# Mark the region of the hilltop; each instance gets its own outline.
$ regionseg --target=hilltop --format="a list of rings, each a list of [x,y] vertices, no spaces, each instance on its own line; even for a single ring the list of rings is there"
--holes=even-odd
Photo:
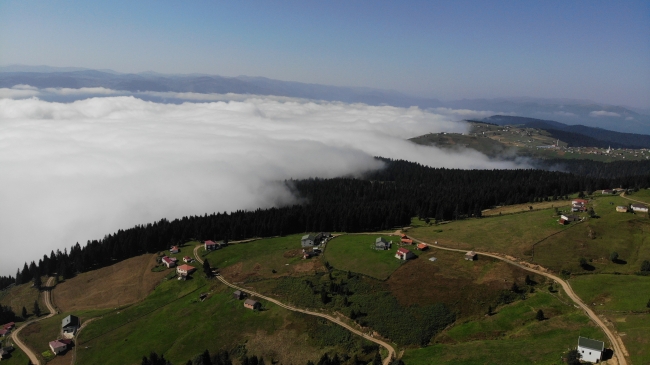
[[[603,131],[620,137],[610,139],[631,141],[626,143],[620,142],[612,142],[602,139],[597,139],[584,134],[561,131],[557,129],[542,129],[538,123],[507,124],[503,125],[479,121],[467,121],[470,125],[469,133],[465,134],[453,133],[433,133],[411,138],[412,142],[425,145],[433,145],[444,148],[455,149],[469,148],[474,149],[492,158],[513,159],[517,157],[527,157],[546,160],[559,159],[565,160],[576,159],[582,159],[605,162],[622,161],[644,161],[650,159],[650,136]],[[507,121],[519,121],[531,118],[514,118]],[[643,148],[631,148],[631,146],[643,145]]]

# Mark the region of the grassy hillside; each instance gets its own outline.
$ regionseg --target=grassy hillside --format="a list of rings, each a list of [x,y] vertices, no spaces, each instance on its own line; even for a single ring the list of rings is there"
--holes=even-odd
[[[650,309],[647,305],[650,300],[650,276],[598,274],[579,276],[571,279],[570,283],[577,294],[600,315],[608,319],[622,336],[633,364],[645,364],[650,363],[650,340],[647,335],[650,331]]]
[[[243,302],[232,298],[232,290],[215,280],[209,281],[196,274],[193,279],[187,281],[167,280],[156,288],[151,296],[139,304],[104,315],[82,332],[78,349],[79,364],[137,364],[143,355],[153,351],[164,354],[173,363],[183,363],[205,349],[213,352],[219,349],[246,351],[250,355],[264,356],[267,361],[301,364],[309,360],[315,361],[324,352],[334,347],[330,346],[319,347],[314,339],[310,338],[309,328],[318,328],[323,325],[303,315],[293,313],[263,301],[263,311],[256,312],[243,308]],[[345,330],[342,334],[336,328],[329,329],[333,337],[349,335]],[[209,293],[207,300],[199,301],[198,297],[201,292]],[[356,339],[345,338],[354,346]],[[300,346],[286,346],[293,343]]]
[[[152,268],[156,265],[156,255],[147,254],[125,260],[110,266],[84,273],[57,285],[56,290],[52,291],[53,301],[60,311],[67,312],[89,309],[112,308],[129,304],[144,299],[167,273],[163,272],[152,272]]]
[[[479,319],[457,324],[445,331],[436,338],[436,343],[422,349],[407,349],[402,360],[408,365],[441,364],[483,365],[520,364],[563,364],[559,357],[567,348],[576,346],[578,336],[584,336],[605,341],[603,333],[589,322],[588,318],[570,304],[547,292],[541,291],[531,295],[527,300],[514,303],[500,309],[493,316],[485,316]],[[539,322],[534,318],[538,309],[542,309],[547,319]]]
[[[0,305],[10,306],[17,316],[21,316],[22,308],[25,307],[28,313],[28,319],[33,316],[34,301],[38,301],[42,314],[50,314],[43,300],[40,290],[33,287],[31,282],[20,285],[11,287],[4,290],[0,291]],[[48,279],[44,276],[41,282],[45,283]]]
[[[584,222],[547,239],[535,246],[534,253],[534,262],[557,271],[566,270],[576,273],[584,272],[621,273],[632,273],[639,270],[641,262],[650,258],[650,242],[646,240],[647,233],[650,229],[650,221],[645,214],[621,213],[616,212],[615,207],[619,205],[626,205],[631,202],[617,196],[600,196],[591,204],[599,218],[589,218]],[[579,261],[582,256],[590,261],[586,269],[580,266]],[[612,252],[619,253],[620,260],[613,262],[609,259]]]
[[[331,265],[340,270],[358,273],[382,280],[388,278],[404,262],[394,257],[397,249],[399,248],[400,237],[396,236],[382,235],[379,234],[375,235],[344,235],[334,238],[328,243],[324,253],[324,259]],[[375,239],[381,236],[388,241],[392,241],[393,244],[390,250],[374,250]],[[417,251],[410,247],[412,252],[419,254]]]
[[[222,275],[235,282],[240,282],[248,279],[277,278],[283,276],[303,275],[325,270],[319,259],[303,260],[300,239],[302,235],[291,235],[289,236],[263,239],[250,242],[232,244],[223,249],[206,253],[204,249],[200,248],[200,254],[210,261],[211,266],[220,268]],[[198,244],[197,241],[189,245]]]

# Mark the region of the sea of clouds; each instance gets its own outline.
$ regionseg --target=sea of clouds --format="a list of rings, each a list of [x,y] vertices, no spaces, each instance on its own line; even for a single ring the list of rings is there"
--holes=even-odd
[[[279,182],[291,178],[354,176],[383,167],[373,156],[410,160],[431,166],[466,169],[519,167],[512,162],[494,161],[475,151],[451,151],[410,143],[408,138],[434,132],[465,132],[469,125],[456,120],[472,116],[471,111],[446,109],[426,111],[420,109],[317,101],[272,96],[162,93],[147,93],[150,97],[175,99],[175,103],[152,102],[121,92],[101,88],[83,89],[37,89],[25,85],[0,91],[0,244],[4,251],[0,258],[0,275],[12,275],[24,261],[37,260],[51,251],[102,237],[119,229],[167,218],[172,219],[188,215],[268,207],[294,203],[297,199]],[[74,96],[76,100],[62,103],[43,100],[47,95]]]

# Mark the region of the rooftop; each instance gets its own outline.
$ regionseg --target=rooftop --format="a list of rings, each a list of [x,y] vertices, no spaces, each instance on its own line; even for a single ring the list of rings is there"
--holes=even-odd
[[[587,338],[583,337],[579,337],[578,344],[578,346],[587,348],[602,352],[604,349],[604,342]]]

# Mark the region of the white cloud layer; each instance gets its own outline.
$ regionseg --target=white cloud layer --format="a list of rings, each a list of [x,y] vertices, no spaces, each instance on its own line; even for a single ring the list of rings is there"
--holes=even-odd
[[[406,159],[432,166],[462,168],[513,168],[513,163],[493,161],[476,152],[453,152],[412,144],[404,139],[432,132],[464,132],[468,126],[449,117],[417,109],[330,102],[315,102],[290,98],[223,95],[217,97],[227,101],[174,104],[147,102],[131,96],[98,97],[67,103],[49,102],[10,93],[39,91],[28,88],[11,88],[6,99],[0,99],[0,223],[0,239],[4,254],[0,256],[0,274],[11,275],[25,261],[38,260],[45,253],[101,237],[118,229],[166,218],[172,219],[188,215],[272,206],[294,202],[294,197],[276,181],[292,178],[329,177],[357,174],[382,167],[372,156]],[[90,92],[112,94],[111,90],[103,89]],[[74,92],[58,90],[44,92]]]
[[[602,110],[600,111],[593,111],[588,114],[592,117],[621,117],[621,115],[617,113],[613,112],[610,112]]]

